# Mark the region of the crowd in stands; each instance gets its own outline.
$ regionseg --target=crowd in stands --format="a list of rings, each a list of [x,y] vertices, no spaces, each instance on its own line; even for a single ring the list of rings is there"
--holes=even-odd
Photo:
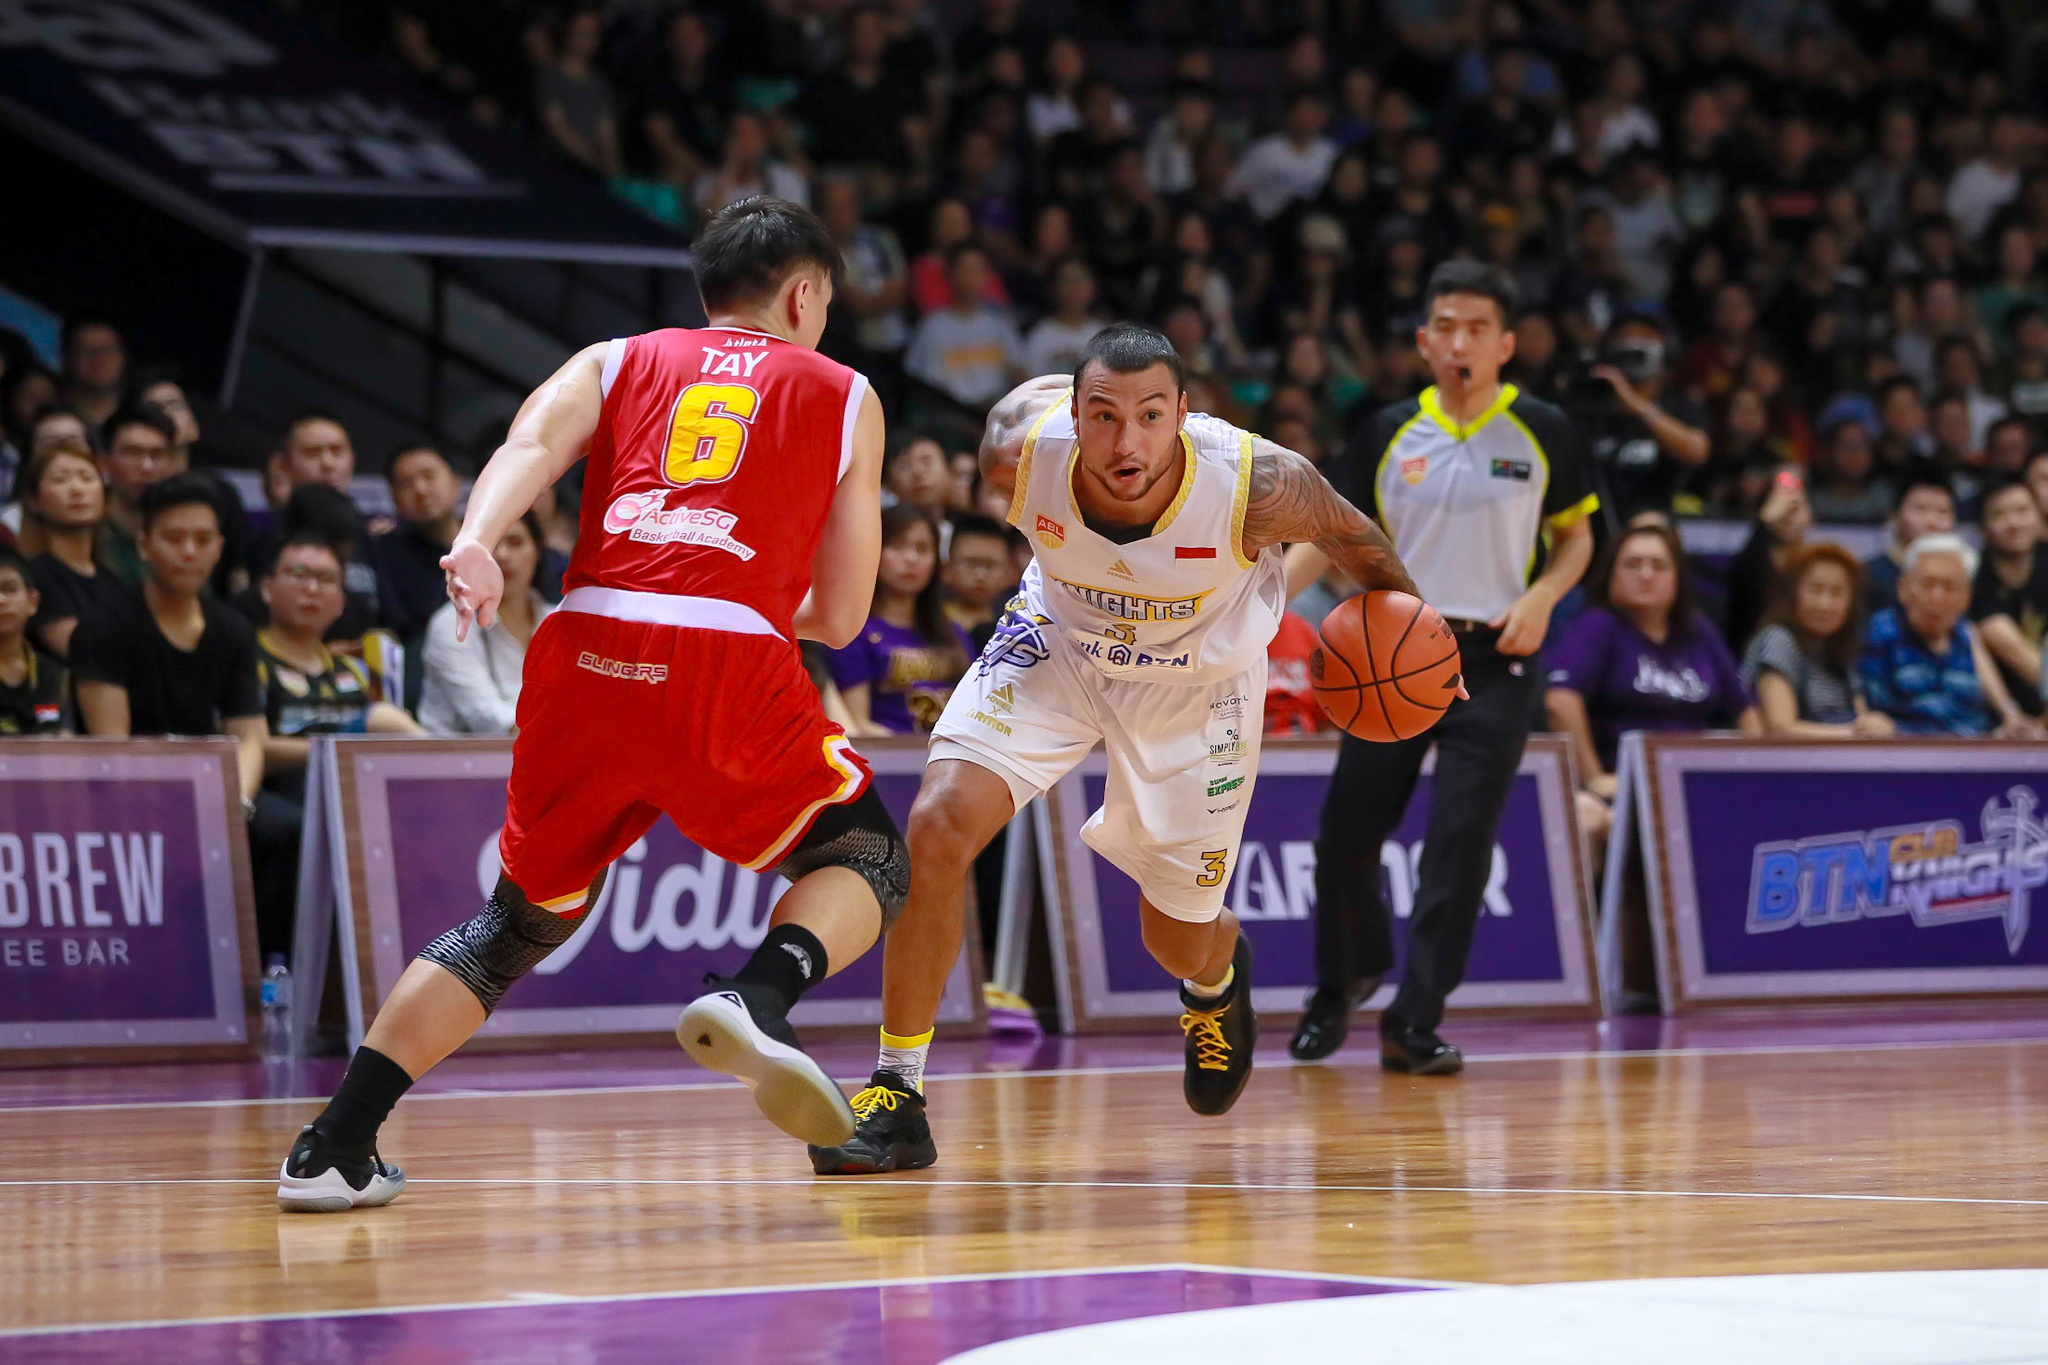
[[[1111,318],[1154,322],[1188,360],[1191,408],[1221,414],[1323,462],[1380,406],[1429,382],[1412,342],[1429,269],[1459,252],[1506,266],[1521,292],[1512,383],[1567,408],[1595,459],[1603,551],[1547,647],[1549,723],[1575,741],[1595,820],[1624,730],[1708,728],[1831,737],[2039,735],[2048,577],[2048,124],[1992,0],[1937,3],[1441,0],[1261,6],[1138,6],[1078,18],[1080,35],[1043,31],[1021,0],[983,0],[946,20],[922,0],[818,9],[792,0],[722,0],[677,10],[390,0],[326,9],[345,37],[383,52],[477,120],[514,128],[680,227],[744,194],[773,192],[817,207],[848,261],[823,348],[871,375],[891,417],[885,544],[871,619],[852,646],[808,657],[831,712],[854,735],[925,731],[988,636],[1031,554],[973,458],[985,407],[1024,375],[1059,370]],[[359,465],[345,414],[305,413],[279,434],[256,510],[205,464],[203,434],[175,373],[132,366],[117,326],[81,317],[67,327],[59,372],[1,336],[0,733],[231,734],[240,744],[268,951],[287,936],[308,733],[505,733],[513,729],[524,651],[556,595],[577,527],[573,483],[552,494],[495,548],[509,587],[499,623],[458,643],[438,561],[456,528],[467,467],[428,443],[397,448],[383,464],[396,520],[369,521],[348,494]],[[1346,589],[1326,581],[1298,600],[1274,647],[1268,727],[1297,734],[1326,724],[1306,692],[1311,625]],[[1693,562],[1673,526],[1700,514],[1751,522],[1747,544],[1723,567]],[[1886,548],[1866,563],[1830,541],[1827,526],[1884,522]]]

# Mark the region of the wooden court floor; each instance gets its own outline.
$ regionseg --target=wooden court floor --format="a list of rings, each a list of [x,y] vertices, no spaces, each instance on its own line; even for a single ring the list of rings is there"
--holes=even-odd
[[[402,1103],[383,1144],[413,1182],[392,1208],[334,1216],[280,1216],[270,1199],[277,1163],[312,1102],[0,1110],[0,1329],[228,1316],[1171,1263],[1442,1281],[1503,1283],[1833,1270],[2048,1266],[2048,1039],[1953,1045],[1685,1054],[1530,1057],[1477,1062],[1456,1080],[1384,1076],[1362,1055],[1324,1066],[1264,1065],[1231,1116],[1205,1121],[1186,1111],[1169,1067],[935,1078],[929,1086],[942,1162],[929,1172],[862,1181],[813,1178],[800,1149],[767,1127],[737,1088],[421,1097]]]

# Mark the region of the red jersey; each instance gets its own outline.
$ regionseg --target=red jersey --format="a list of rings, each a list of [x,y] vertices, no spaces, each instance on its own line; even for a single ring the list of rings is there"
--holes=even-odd
[[[851,457],[853,432],[866,386],[864,376],[811,350],[770,335],[738,328],[665,329],[613,342],[604,365],[604,403],[587,458],[579,538],[564,579],[564,588],[593,587],[716,599],[752,608],[786,639],[793,639],[792,619],[811,584],[812,562],[837,485]]]

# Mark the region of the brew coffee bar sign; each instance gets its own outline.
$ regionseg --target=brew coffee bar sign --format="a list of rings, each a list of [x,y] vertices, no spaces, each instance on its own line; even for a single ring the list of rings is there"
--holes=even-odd
[[[0,742],[0,1061],[95,1050],[175,1047],[195,1053],[244,1049],[249,1039],[245,982],[254,976],[253,916],[244,829],[235,791],[234,745],[227,740],[115,741],[33,739]]]
[[[1453,1009],[1512,1008],[1595,1014],[1598,1001],[1566,747],[1559,739],[1531,739],[1498,831],[1467,979],[1448,1000]],[[1175,1017],[1181,1010],[1176,987],[1143,947],[1137,885],[1086,847],[1080,829],[1103,799],[1107,764],[1098,752],[1057,785],[1040,828],[1041,876],[1047,886],[1063,1027],[1072,1030]],[[1244,834],[1226,898],[1254,946],[1256,1008],[1263,1012],[1298,1011],[1314,983],[1315,840],[1338,745],[1330,738],[1264,744]],[[1397,830],[1380,848],[1380,890],[1394,916],[1395,969],[1370,1005],[1381,1008],[1392,1000],[1413,901],[1432,785],[1433,757]]]
[[[338,837],[328,845],[341,917],[344,980],[349,991],[350,1030],[355,1039],[417,951],[445,930],[472,917],[498,879],[497,840],[505,814],[510,740],[391,740],[340,736],[322,745],[323,819]],[[665,817],[624,853],[576,933],[515,987],[482,1030],[482,1036],[558,1040],[593,1034],[669,1034],[682,1006],[701,992],[705,972],[734,973],[765,936],[773,907],[788,884],[777,876],[732,865],[689,842]],[[791,1015],[798,1026],[876,1024],[880,1019],[881,952],[873,950],[811,991]],[[923,768],[924,745],[863,741],[882,799],[900,824],[906,819]],[[969,949],[949,976],[939,1019],[953,1025],[976,1019],[978,954]],[[320,932],[321,916],[302,916],[302,931]]]

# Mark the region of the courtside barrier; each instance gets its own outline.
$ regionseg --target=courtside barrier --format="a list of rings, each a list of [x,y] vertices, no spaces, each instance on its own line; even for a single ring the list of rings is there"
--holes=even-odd
[[[1451,1009],[1595,1014],[1600,1010],[1587,905],[1589,885],[1575,818],[1570,748],[1561,738],[1531,737],[1503,817],[1466,981],[1450,998]],[[1176,986],[1143,949],[1136,884],[1094,854],[1080,839],[1080,828],[1102,801],[1107,768],[1099,751],[1056,786],[1039,807],[1036,843],[1046,890],[1061,1023],[1066,1031],[1091,1031],[1176,1018],[1182,1010]],[[1238,863],[1230,871],[1228,901],[1253,941],[1256,969],[1255,1007],[1277,1018],[1297,1014],[1314,979],[1314,840],[1338,745],[1332,737],[1264,741]],[[1405,953],[1405,925],[1413,898],[1434,765],[1432,754],[1402,824],[1381,849],[1382,891],[1396,914],[1396,958]],[[1399,965],[1368,1005],[1379,1009],[1391,1001]]]
[[[0,1063],[248,1056],[251,1047],[256,972],[253,891],[231,739],[119,740],[38,739],[0,740]]]
[[[1720,1005],[1838,1002],[1846,999],[2048,993],[2048,931],[2033,910],[2048,876],[2048,745],[1935,739],[1860,742],[1684,735],[1629,735],[1617,767],[1626,795],[1616,809],[1616,838],[1641,841],[1660,992],[1666,1014]],[[1613,940],[1624,860],[1619,849],[1608,865],[1603,946]]]
[[[295,977],[310,984],[323,978],[330,925],[338,930],[350,1043],[358,1044],[369,1019],[421,946],[472,915],[498,878],[497,839],[504,815],[512,746],[509,739],[401,739],[342,735],[315,744],[318,796],[309,795]],[[787,883],[731,865],[694,846],[664,818],[618,862],[580,930],[511,992],[478,1037],[539,1048],[616,1034],[651,1041],[670,1037],[680,1008],[701,992],[705,972],[735,972],[765,934],[770,911]],[[811,992],[791,1015],[798,1027],[879,1024],[880,946]],[[863,740],[859,750],[871,762],[883,801],[900,823],[905,821],[924,765],[923,741]],[[970,918],[968,945],[948,980],[939,1018],[943,1024],[978,1024],[985,1016],[980,989],[980,953]]]

